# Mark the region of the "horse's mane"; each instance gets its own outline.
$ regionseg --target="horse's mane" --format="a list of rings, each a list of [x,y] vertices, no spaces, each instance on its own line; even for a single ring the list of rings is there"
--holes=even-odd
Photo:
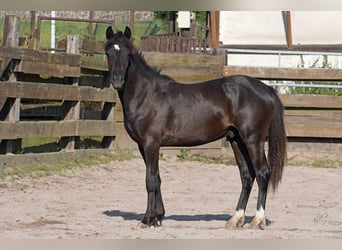
[[[145,70],[153,74],[160,75],[160,71],[162,71],[156,67],[150,66],[146,61],[142,52],[138,52],[131,54],[138,60],[136,60],[144,69]]]
[[[134,58],[136,63],[138,63],[141,68],[146,72],[158,77],[164,78],[166,80],[170,80],[174,81],[175,80],[166,75],[160,73],[161,71],[159,68],[151,66],[147,63],[142,52],[135,52],[137,53],[132,53],[133,58]]]

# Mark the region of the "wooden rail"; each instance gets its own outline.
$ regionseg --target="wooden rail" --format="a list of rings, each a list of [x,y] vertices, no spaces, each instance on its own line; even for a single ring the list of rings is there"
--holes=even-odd
[[[0,97],[4,97],[23,98],[27,99],[50,100],[64,100],[77,101],[100,102],[115,102],[116,98],[116,92],[111,88],[104,88],[102,89],[93,87],[85,86],[77,86],[57,84],[45,83],[21,82],[11,82],[2,82],[0,85]]]
[[[285,107],[285,125],[288,137],[315,138],[342,138],[342,97],[338,96],[308,95],[281,95],[281,99]]]
[[[276,79],[281,80],[316,80],[331,81],[342,80],[342,71],[339,69],[321,69],[305,68],[307,69],[301,68],[281,68],[259,67],[235,66],[224,66],[223,71],[223,75],[227,76],[235,74],[242,74],[251,76],[256,78],[272,80]]]
[[[155,35],[145,36],[141,37],[140,45],[140,49],[143,51],[169,53],[185,53],[206,54],[210,52],[206,49],[210,46],[206,39],[202,38],[190,37],[182,37],[177,34],[166,34],[164,35]]]
[[[281,98],[285,108],[285,120],[288,137],[328,138],[342,138],[342,96],[308,95],[282,95]],[[242,74],[251,76],[259,79],[274,80],[305,80],[328,81],[342,81],[342,71],[338,69],[305,69],[283,68],[250,67],[240,66],[223,66],[223,75],[227,76],[235,74]]]
[[[101,120],[83,120],[79,118],[68,120],[67,115],[58,117],[57,120],[46,121],[42,120],[36,121],[37,120],[28,121],[24,120],[14,121],[8,121],[4,120],[0,121],[0,137],[2,141],[7,140],[13,140],[25,138],[33,138],[56,137],[58,138],[74,136],[96,136],[103,137],[103,144],[106,140],[106,148],[112,144],[115,134],[114,106],[116,102],[116,92],[111,88],[105,88],[101,89],[87,86],[78,86],[44,83],[16,82],[0,82],[0,98],[15,98],[37,100],[55,100],[60,102],[59,110],[59,114],[68,113],[73,107],[66,107],[67,111],[63,111],[68,101],[102,103]],[[0,117],[6,118],[7,114],[6,102],[0,112]],[[68,150],[73,150],[76,148],[72,148]]]
[[[83,47],[78,35],[68,35],[66,40],[65,51],[61,53],[50,53],[17,46],[19,38],[0,46],[1,75],[0,90],[0,153],[13,153],[20,152],[22,139],[29,138],[57,138],[59,150],[73,151],[78,148],[77,142],[79,137],[97,136],[101,138],[102,148],[112,148],[116,133],[114,111],[117,98],[116,92],[105,83],[105,74],[108,69],[103,57],[85,57],[80,54]],[[8,17],[5,24],[9,34],[4,37],[18,37],[19,28],[12,24],[18,21],[18,17]],[[26,105],[31,103],[41,103],[39,111],[45,113],[37,114],[33,117],[25,116]],[[82,113],[87,105],[96,106],[98,116],[89,116],[84,120]],[[52,102],[55,109],[55,116],[46,116],[46,110],[44,112],[44,105],[50,106]],[[99,49],[102,42],[84,43],[87,48],[93,47]],[[39,79],[33,82],[26,79]],[[87,86],[82,86],[84,82]]]
[[[84,57],[79,52],[84,51],[94,50],[94,53],[101,53],[103,42],[83,41],[75,54],[65,52],[52,54],[47,52],[17,47],[7,44],[0,46],[1,71],[9,65],[11,60],[18,60],[19,64],[14,67],[8,80],[0,82],[0,141],[2,145],[8,142],[19,142],[22,138],[45,137],[58,137],[60,148],[72,152],[78,147],[72,142],[76,137],[85,136],[95,136],[102,137],[102,146],[107,149],[113,146],[114,139],[121,147],[136,148],[136,144],[129,139],[124,129],[123,122],[122,108],[117,99],[116,91],[109,87],[104,81],[107,70],[107,65],[104,56]],[[336,70],[302,70],[223,67],[223,58],[219,56],[199,55],[187,54],[144,52],[145,60],[152,66],[159,68],[162,74],[166,74],[180,82],[189,83],[213,79],[221,76],[239,73],[248,74],[261,79],[297,79],[342,80],[341,72]],[[296,95],[280,95],[285,107],[285,124],[288,136],[298,138],[342,138],[342,97],[328,96]],[[27,112],[26,100],[35,101],[54,101],[52,115],[48,114],[49,104]],[[86,103],[95,104],[99,107],[95,115],[82,116]],[[222,145],[219,140],[208,145],[204,145],[198,148],[205,149],[219,149]],[[17,147],[5,147],[4,153],[16,153]],[[29,81],[35,76],[39,76],[39,81]],[[70,40],[66,39],[65,50],[69,46]],[[30,117],[30,112],[36,115]]]

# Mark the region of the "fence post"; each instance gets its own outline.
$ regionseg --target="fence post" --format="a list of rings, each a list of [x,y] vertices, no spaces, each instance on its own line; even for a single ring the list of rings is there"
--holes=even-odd
[[[10,47],[17,47],[19,43],[19,38],[20,18],[14,15],[7,15],[5,18],[4,30],[3,35],[3,45]],[[20,119],[20,98],[7,98],[0,101],[0,114],[1,120],[12,122],[18,122]],[[18,152],[21,148],[21,139],[17,139],[13,140],[1,140],[0,149],[1,153],[13,153]],[[10,67],[8,81],[12,82],[16,82],[17,78],[15,73],[13,73],[14,68]],[[8,58],[5,63],[9,64],[13,63],[13,67],[17,65],[12,59],[13,58]]]
[[[113,122],[115,121],[114,112],[115,112],[114,110],[115,104],[111,102],[107,102],[103,104],[102,119],[104,120]],[[104,136],[102,140],[101,144],[103,148],[112,149],[114,148],[114,141],[115,137],[114,135],[112,136]]]
[[[115,122],[115,102],[105,102],[103,103],[102,114],[102,120],[110,121],[111,122]],[[112,136],[104,136],[101,142],[101,145],[103,148],[112,149],[114,148],[114,143],[115,137],[114,135]],[[110,82],[106,77],[103,82],[103,88],[108,88],[108,90],[111,86]]]
[[[62,105],[62,108],[61,113],[62,117],[61,118],[65,121],[75,121],[80,119],[80,101],[64,101]],[[80,54],[80,36],[78,35],[67,35],[67,40],[66,53],[69,54]],[[59,142],[60,149],[61,148],[65,148],[66,151],[72,151],[74,150],[76,145],[76,141],[78,140],[77,131],[77,127],[76,125],[75,132],[75,136],[62,137]],[[70,83],[74,86],[78,86],[78,78],[73,77],[67,79],[68,83]]]

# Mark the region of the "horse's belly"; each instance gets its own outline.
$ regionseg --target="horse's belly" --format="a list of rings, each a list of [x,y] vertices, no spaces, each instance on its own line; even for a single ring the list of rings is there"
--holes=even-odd
[[[205,123],[201,122],[196,123],[190,124],[192,123],[185,124],[181,127],[174,128],[164,132],[162,135],[162,146],[195,146],[205,144],[216,140],[226,135],[227,127],[228,126],[224,126],[217,121],[215,122],[209,122]]]

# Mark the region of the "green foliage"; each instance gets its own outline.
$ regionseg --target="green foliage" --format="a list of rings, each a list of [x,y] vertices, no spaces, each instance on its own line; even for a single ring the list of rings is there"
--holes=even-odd
[[[150,21],[136,21],[134,27],[134,36],[133,40],[135,45],[139,46],[141,36],[148,35],[152,33],[157,34],[164,34],[168,32],[168,23],[158,19]],[[88,37],[88,23],[84,22],[62,21],[56,21],[56,43],[66,38],[67,34],[78,34],[83,38]],[[47,20],[41,20],[40,38],[39,43],[41,48],[50,48],[51,32],[51,21]],[[92,26],[92,39],[99,41],[105,41],[105,32],[109,24],[97,24],[93,23]],[[20,28],[19,37],[28,37],[30,33],[30,20],[20,20]],[[129,26],[129,22],[121,21],[120,23],[119,21],[115,23],[114,30],[124,30],[125,26]],[[4,19],[0,19],[0,39],[1,41],[4,24]]]
[[[170,11],[154,11],[155,20],[156,19],[157,19],[165,21],[165,22],[169,20],[169,15]],[[196,21],[201,24],[204,25],[206,22],[206,11],[194,11],[196,15]]]
[[[102,155],[94,155],[86,157],[78,158],[73,160],[65,161],[58,162],[54,164],[46,164],[42,163],[23,165],[19,167],[10,167],[0,171],[0,181],[8,177],[17,179],[18,178],[22,178],[27,176],[37,178],[50,175],[54,173],[59,173],[65,170],[72,169],[78,167],[87,167],[109,162],[113,160],[110,156]]]
[[[190,155],[190,151],[191,150],[187,149],[182,148],[182,150],[181,148],[179,154],[177,154],[177,158],[181,160],[185,160],[189,159]]]
[[[154,11],[155,16],[154,20],[148,21],[136,21],[134,25],[134,37],[133,39],[135,46],[139,47],[140,41],[140,37],[142,36],[154,34],[167,34],[169,29],[168,23],[169,19],[169,11]],[[88,23],[84,22],[63,21],[57,20],[56,23],[56,43],[65,38],[67,34],[77,34],[83,37],[88,37]],[[40,39],[39,43],[41,48],[50,48],[51,30],[51,20],[41,20]],[[105,41],[105,31],[109,24],[93,24],[92,26],[92,37],[98,41]],[[20,37],[28,37],[30,33],[30,20],[20,20]],[[206,13],[205,11],[195,11],[196,15],[196,22],[205,25]],[[123,30],[125,26],[129,26],[129,21],[119,21],[115,23],[114,30]],[[4,24],[4,19],[0,19],[0,38],[2,35]]]
[[[342,168],[342,161],[340,160],[328,159],[323,159],[319,160],[315,159],[309,160],[311,159],[297,160],[296,157],[294,157],[288,159],[288,165],[291,166],[309,166],[315,168]]]
[[[341,168],[342,166],[342,161],[336,161],[327,159],[323,159],[321,160],[317,160],[312,163],[311,166],[317,168]]]
[[[63,171],[71,169],[89,167],[98,165],[108,163],[114,160],[122,161],[137,158],[132,152],[131,150],[121,149],[116,146],[112,154],[99,154],[89,155],[85,157],[77,157],[72,160],[63,160],[59,162],[51,163],[50,164],[42,162],[35,164],[24,164],[18,167],[9,167],[0,171],[0,180],[4,180],[6,178],[20,178],[28,176],[30,177],[37,178],[50,175],[54,173],[60,173]],[[1,188],[1,182],[0,185]]]
[[[167,11],[154,11],[154,15],[155,19],[159,19],[164,21],[168,21],[169,19],[169,13],[171,12]]]
[[[310,85],[317,84],[336,85],[340,85],[341,83],[342,82],[324,81],[305,81],[301,80],[303,81],[295,81],[296,84],[304,84],[307,86],[303,87],[289,87],[287,91],[289,95],[290,94],[304,94],[323,95],[327,95],[342,96],[342,91],[341,89],[333,88],[324,88],[310,87]],[[300,68],[314,68],[327,69],[331,69],[332,67],[331,63],[329,63],[327,55],[322,56],[316,58],[308,67],[304,59],[303,55],[300,55],[300,60],[297,67]]]
[[[186,148],[182,148],[177,155],[177,158],[182,161],[195,161],[207,164],[218,164],[235,165],[236,163],[235,159],[234,158],[216,157],[211,157],[204,154],[191,154],[191,150]]]

